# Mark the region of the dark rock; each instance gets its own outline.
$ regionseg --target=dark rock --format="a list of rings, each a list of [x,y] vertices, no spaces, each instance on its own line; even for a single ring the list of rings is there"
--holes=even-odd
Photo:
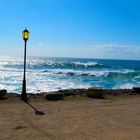
[[[0,90],[0,99],[5,98],[3,97],[7,94],[7,90],[3,89],[4,90]]]
[[[44,97],[44,93],[35,93],[37,94],[31,93],[29,93],[27,94],[29,98],[40,98]]]
[[[42,97],[44,97],[46,94],[46,92],[40,92],[42,93],[37,93],[37,96]]]
[[[20,97],[20,94],[16,93],[14,93],[10,92],[12,93],[7,93],[6,96],[9,97]]]
[[[104,99],[104,92],[101,88],[97,87],[98,88],[91,88],[87,89],[86,94],[87,97],[100,99]]]
[[[106,96],[115,96],[128,95],[133,95],[132,90],[130,89],[105,89],[104,92]]]
[[[47,94],[46,93],[45,98],[48,100],[63,100],[64,98],[64,94],[62,93],[56,92],[52,92]]]
[[[133,87],[132,92],[135,93],[140,94],[140,87]]]
[[[62,93],[65,95],[63,96],[71,96],[80,95],[84,95],[86,90],[87,89],[69,89],[65,90],[60,90],[57,92]]]
[[[64,94],[66,96],[75,96],[76,94],[74,90],[75,89],[68,89],[66,90],[60,90],[57,92]]]

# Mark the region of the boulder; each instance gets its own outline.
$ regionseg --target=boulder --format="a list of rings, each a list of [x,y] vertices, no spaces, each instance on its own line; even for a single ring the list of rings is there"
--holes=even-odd
[[[104,90],[105,94],[111,96],[116,96],[127,95],[131,95],[132,94],[132,90],[130,89],[108,89]]]
[[[66,96],[75,96],[76,94],[74,90],[75,89],[67,89],[65,90],[59,90],[58,93],[64,94]]]
[[[91,88],[87,89],[86,94],[87,97],[100,99],[104,99],[104,92],[101,88],[97,87],[98,88]]]
[[[140,94],[140,87],[133,87],[132,92],[135,93]]]
[[[57,92],[62,93],[66,96],[70,96],[81,95],[83,96],[85,93],[86,89],[68,89],[66,90],[60,90]]]
[[[17,93],[12,92],[8,92],[6,95],[6,97],[20,97],[21,95]]]
[[[50,93],[46,93],[45,98],[48,100],[63,100],[64,99],[64,95],[65,94],[56,92],[52,92]]]
[[[5,94],[6,96],[7,90],[3,89],[4,90],[0,90],[0,99],[4,98]]]

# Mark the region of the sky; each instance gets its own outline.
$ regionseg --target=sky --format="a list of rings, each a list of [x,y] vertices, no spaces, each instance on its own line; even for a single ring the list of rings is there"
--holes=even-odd
[[[140,60],[140,0],[0,0],[0,56],[23,56],[24,44],[22,37],[22,31],[27,27],[30,33],[30,37],[27,43],[27,55],[30,56],[62,57],[71,57],[90,58],[113,59],[136,59]]]

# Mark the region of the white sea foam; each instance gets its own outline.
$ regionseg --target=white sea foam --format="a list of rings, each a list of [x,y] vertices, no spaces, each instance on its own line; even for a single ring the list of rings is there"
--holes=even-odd
[[[136,76],[133,78],[137,79],[140,79],[140,75]]]
[[[131,89],[136,85],[131,83],[126,83],[124,84],[115,86],[115,87],[112,88],[114,89]]]
[[[73,82],[75,81],[67,80],[58,80],[60,79],[54,80],[50,79],[46,80],[37,79],[39,80],[37,82],[33,84],[33,80],[30,84],[28,81],[27,91],[30,92],[35,93],[40,92],[53,91],[57,91],[61,89],[65,89],[78,88],[86,88],[91,87],[84,84],[78,83]]]
[[[95,66],[99,63],[95,62],[85,62],[87,63],[83,62],[72,62],[78,66],[85,66],[86,67],[91,66]]]

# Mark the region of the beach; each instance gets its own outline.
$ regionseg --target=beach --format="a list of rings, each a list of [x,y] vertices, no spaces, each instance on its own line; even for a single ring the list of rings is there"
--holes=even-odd
[[[140,97],[137,93],[137,95],[128,95],[112,96],[108,96],[104,99],[89,98],[85,96],[76,95],[74,96],[65,96],[64,100],[52,101],[47,100],[43,97],[38,97],[30,96],[28,103],[23,102],[18,96],[10,96],[6,99],[0,100],[0,140],[6,140],[8,139],[13,140],[22,140],[26,139],[33,140],[31,139],[38,140],[140,140],[140,134],[139,132],[140,128],[140,112],[139,108],[140,104]]]

